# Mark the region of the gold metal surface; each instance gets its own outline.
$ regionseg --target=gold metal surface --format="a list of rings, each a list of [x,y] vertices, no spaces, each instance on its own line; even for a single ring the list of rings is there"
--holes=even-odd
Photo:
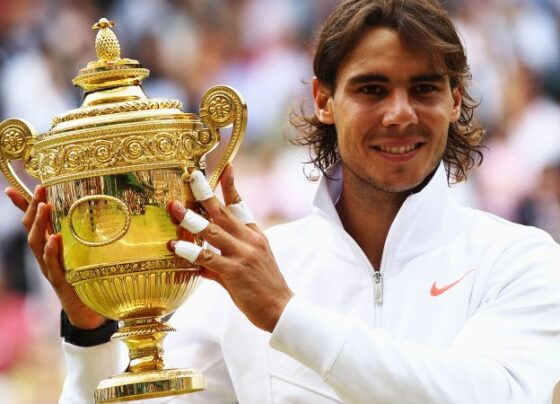
[[[58,125],[60,123],[85,118],[96,116],[111,114],[148,110],[171,109],[182,110],[182,103],[176,100],[158,99],[142,99],[133,102],[127,101],[121,102],[117,102],[97,108],[93,107],[87,107],[75,109],[54,117],[52,120],[52,126]]]
[[[176,227],[169,218],[165,207],[170,200],[182,200],[191,207],[197,206],[186,182],[192,169],[205,169],[205,155],[213,150],[220,140],[220,128],[233,125],[229,142],[209,181],[214,188],[226,164],[234,158],[245,132],[247,117],[246,106],[237,92],[226,86],[214,86],[203,95],[198,115],[182,112],[179,100],[148,99],[139,84],[149,73],[138,61],[122,58],[119,41],[111,29],[116,24],[103,18],[92,27],[99,30],[95,43],[98,60],[90,62],[72,82],[86,91],[82,107],[56,115],[52,120],[52,128],[38,135],[29,122],[11,118],[0,123],[0,170],[29,202],[33,196],[14,172],[11,161],[21,160],[27,173],[40,180],[47,189],[48,201],[53,206],[53,230],[62,234],[66,277],[84,303],[104,317],[119,321],[120,328],[112,337],[121,340],[128,346],[130,362],[126,371],[101,382],[95,393],[96,402],[113,402],[174,395],[205,389],[204,377],[191,369],[165,369],[162,346],[165,335],[174,330],[161,319],[178,308],[194,290],[199,279],[198,268],[167,250],[166,241],[176,238]],[[202,239],[194,238],[201,245]]]
[[[129,228],[131,220],[131,213],[127,205],[120,199],[104,195],[93,195],[84,197],[74,202],[68,212],[68,225],[73,237],[79,242],[85,245],[94,247],[112,244],[126,234]]]
[[[109,403],[145,399],[190,393],[206,389],[205,378],[193,370],[187,369],[167,369],[169,370],[144,372],[145,373],[128,375],[124,381],[120,375],[105,380],[101,382],[95,393],[95,398],[96,402]]]

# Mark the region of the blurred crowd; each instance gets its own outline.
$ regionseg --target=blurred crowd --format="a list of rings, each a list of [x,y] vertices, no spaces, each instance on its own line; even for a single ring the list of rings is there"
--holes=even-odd
[[[263,227],[299,217],[307,213],[314,185],[305,179],[307,152],[289,144],[295,133],[288,123],[290,109],[308,105],[315,29],[339,1],[335,0],[0,0],[0,120],[15,116],[30,121],[40,133],[49,130],[52,116],[79,106],[83,94],[70,83],[80,68],[95,59],[93,23],[104,16],[117,22],[115,32],[121,42],[122,56],[138,60],[152,72],[143,86],[148,96],[182,100],[184,110],[197,113],[199,100],[206,89],[215,84],[227,84],[241,91],[250,110],[247,137],[236,160],[237,185]],[[556,0],[448,0],[444,3],[454,17],[466,44],[473,75],[473,94],[481,102],[476,114],[487,130],[484,164],[470,175],[468,183],[455,186],[457,197],[469,204],[515,221],[544,228],[560,241],[560,2]],[[20,227],[20,214],[4,196],[0,196],[0,389],[0,403],[55,403],[65,373],[58,335],[58,308],[56,298],[45,284],[26,246],[26,237]],[[0,188],[7,185],[0,177]],[[32,188],[34,181],[25,179]]]

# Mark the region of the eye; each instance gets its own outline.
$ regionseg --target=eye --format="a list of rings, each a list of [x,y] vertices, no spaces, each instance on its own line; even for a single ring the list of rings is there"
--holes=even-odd
[[[368,85],[366,85],[360,88],[360,92],[365,94],[372,95],[381,95],[386,94],[386,90],[383,86],[372,84]]]
[[[438,87],[432,84],[419,84],[413,87],[413,91],[417,93],[430,93],[434,92],[438,90]]]

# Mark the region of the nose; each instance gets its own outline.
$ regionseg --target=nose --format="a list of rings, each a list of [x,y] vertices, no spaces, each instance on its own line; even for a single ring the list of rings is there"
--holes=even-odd
[[[413,107],[410,103],[409,96],[406,91],[396,91],[385,100],[387,103],[387,107],[384,113],[382,121],[383,126],[388,127],[406,127],[410,125],[418,123],[418,117]]]

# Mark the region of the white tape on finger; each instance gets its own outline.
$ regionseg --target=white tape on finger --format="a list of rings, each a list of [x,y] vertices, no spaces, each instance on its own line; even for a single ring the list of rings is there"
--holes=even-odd
[[[252,224],[256,223],[252,212],[248,206],[244,201],[240,201],[239,203],[227,205],[233,215],[243,223],[246,224]]]
[[[208,243],[206,243],[205,248],[206,248],[210,251],[217,255],[221,255],[221,250],[220,250],[212,245]]]
[[[178,241],[175,246],[175,253],[180,256],[186,259],[191,263],[195,263],[203,248],[193,243],[185,241]]]
[[[188,209],[183,219],[180,224],[180,226],[186,229],[192,234],[197,234],[208,227],[209,221],[200,215],[189,209]]]
[[[209,184],[204,175],[201,171],[196,170],[191,173],[190,181],[190,185],[192,192],[194,196],[197,201],[203,201],[210,198],[214,196],[213,192]]]

